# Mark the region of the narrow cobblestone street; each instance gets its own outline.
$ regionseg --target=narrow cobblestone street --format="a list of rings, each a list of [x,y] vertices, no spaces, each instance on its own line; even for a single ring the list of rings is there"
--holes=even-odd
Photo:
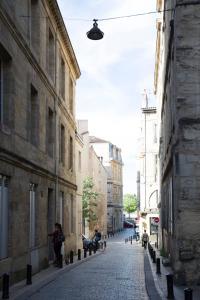
[[[144,300],[148,299],[145,286],[144,265],[143,248],[134,241],[133,240],[133,245],[124,243],[124,238],[133,233],[129,230],[126,231],[108,240],[107,249],[100,255],[82,264],[60,276],[54,281],[45,286],[38,291],[29,299],[34,300],[45,299],[52,300],[67,299],[71,300],[80,299],[82,300],[87,299],[95,300],[93,299],[117,299]]]

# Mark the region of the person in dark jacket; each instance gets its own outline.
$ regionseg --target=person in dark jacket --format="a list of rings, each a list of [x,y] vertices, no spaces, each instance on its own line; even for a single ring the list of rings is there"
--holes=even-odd
[[[64,237],[61,224],[57,223],[55,223],[55,229],[53,233],[47,235],[52,237],[52,241],[54,248],[54,250],[56,258],[55,264],[57,267],[61,267],[62,263],[61,261],[62,257],[61,253],[62,243],[64,241]]]
[[[96,228],[95,233],[93,238],[95,242],[96,251],[98,248],[98,244],[101,239],[101,234]]]

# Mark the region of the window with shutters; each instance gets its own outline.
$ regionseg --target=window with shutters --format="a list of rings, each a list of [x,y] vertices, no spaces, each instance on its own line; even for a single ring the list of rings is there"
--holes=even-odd
[[[69,83],[69,109],[71,114],[73,114],[73,105],[74,93],[73,82],[70,76]]]
[[[74,231],[74,205],[73,196],[71,193],[70,200],[70,206],[71,212],[70,216],[71,222],[71,233],[75,232]]]
[[[48,28],[47,37],[47,43],[46,47],[47,47],[46,53],[46,57],[47,71],[51,78],[54,83],[55,71],[55,41],[54,36],[50,28]]]
[[[8,178],[2,175],[0,175],[0,259],[4,259],[4,258],[8,257],[8,220],[9,212],[8,193]]]
[[[0,123],[7,126],[7,127],[11,127],[13,121],[12,114],[13,110],[12,103],[12,94],[11,96],[13,80],[12,77],[13,76],[12,71],[12,61],[11,57],[4,47],[3,47],[1,43],[0,44]]]
[[[60,223],[62,226],[63,228],[64,224],[64,192],[61,191],[60,194],[60,214],[59,215]]]
[[[53,157],[54,143],[54,135],[53,131],[54,127],[53,128],[54,120],[54,113],[52,109],[50,108],[49,107],[47,111],[46,128],[46,148],[47,152],[50,157]]]
[[[60,130],[60,161],[64,166],[65,162],[65,128],[61,123]]]
[[[31,45],[34,51],[38,56],[39,54],[40,34],[40,23],[41,17],[40,19],[39,1],[37,0],[31,0],[31,8],[30,15],[31,13],[30,22],[30,35]]]
[[[30,108],[29,114],[29,118],[28,122],[30,122],[30,141],[33,145],[37,146],[39,141],[39,110],[38,95],[38,91],[33,87],[35,86],[31,85]]]
[[[73,139],[70,135],[69,144],[69,170],[73,171]]]
[[[62,57],[60,57],[60,93],[63,99],[65,100],[65,63]]]

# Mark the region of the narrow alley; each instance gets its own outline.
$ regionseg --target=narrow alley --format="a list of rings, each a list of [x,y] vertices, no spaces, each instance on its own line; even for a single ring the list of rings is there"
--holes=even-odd
[[[143,248],[133,240],[133,245],[124,243],[124,238],[128,236],[132,233],[130,229],[108,240],[108,245],[105,251],[101,254],[65,273],[61,275],[56,279],[36,292],[29,300],[45,300],[66,299],[70,300],[79,299],[92,299],[90,300],[99,299],[132,299],[142,300],[149,299],[146,292],[145,284]]]

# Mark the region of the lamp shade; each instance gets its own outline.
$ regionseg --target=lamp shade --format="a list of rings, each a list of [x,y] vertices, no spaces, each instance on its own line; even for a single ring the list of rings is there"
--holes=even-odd
[[[96,19],[92,20],[94,21],[93,26],[87,33],[87,37],[92,40],[99,40],[103,38],[104,34],[98,27],[97,21]]]

